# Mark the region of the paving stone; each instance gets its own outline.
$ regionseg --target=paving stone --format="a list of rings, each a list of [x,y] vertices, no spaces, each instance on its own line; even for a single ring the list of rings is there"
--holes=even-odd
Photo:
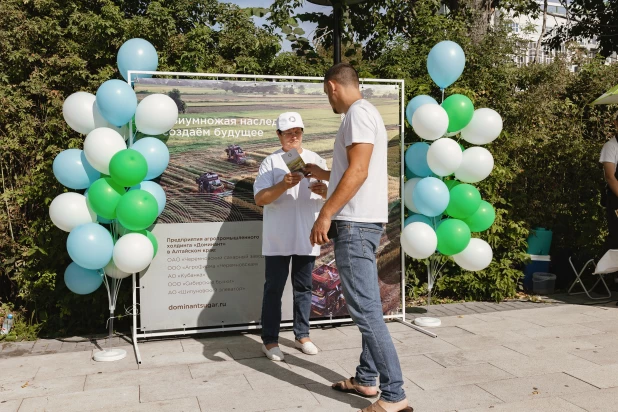
[[[237,387],[232,391],[228,391],[224,393],[216,392],[202,393],[198,398],[202,412],[259,412],[267,410],[271,410],[276,407],[280,409],[291,408],[295,410],[303,410],[298,407],[306,407],[306,411],[314,411],[319,404],[315,397],[304,387],[290,387],[283,391],[278,392],[259,390],[241,390]]]
[[[223,362],[213,362],[188,365],[192,378],[199,380],[214,380],[226,376],[240,376],[246,373],[257,372],[261,372],[265,374],[277,373],[281,369],[285,369],[289,370],[290,368],[287,362],[273,362],[262,356],[262,358],[243,359],[243,360]]]
[[[70,362],[63,364],[42,365],[39,369],[34,380],[43,380],[73,376],[90,375],[100,373],[106,373],[129,370],[137,370],[138,366],[135,358],[131,352],[124,358],[118,361],[110,362],[99,362],[95,361],[89,356],[87,360],[82,360]],[[83,352],[72,352],[78,354]]]
[[[132,406],[121,406],[121,412],[201,412],[201,411],[197,397],[188,397],[190,398],[177,399],[165,401],[142,403]]]
[[[441,389],[423,391],[415,393],[414,396],[408,396],[409,405],[413,406],[415,412],[443,412],[466,408],[472,408],[491,405],[502,402],[492,395],[475,385],[464,385],[452,387],[447,390]]]
[[[533,339],[554,338],[570,338],[583,336],[588,337],[591,335],[601,334],[602,332],[577,324],[573,324],[569,325],[553,326],[549,327],[518,330],[518,332]]]
[[[115,372],[101,372],[94,374],[87,375],[84,390],[89,390],[120,387],[125,386],[128,382],[132,385],[138,385],[163,382],[177,382],[191,380],[192,378],[188,365],[178,365],[152,369],[131,370]]]
[[[504,319],[504,320],[488,322],[481,324],[461,325],[460,327],[472,333],[479,335],[495,332],[514,332],[521,333],[530,332],[536,330],[542,330],[543,328],[537,325],[517,319]],[[486,317],[491,315],[481,315],[486,319]]]
[[[565,353],[560,353],[553,351],[535,353],[530,356],[526,356],[522,359],[506,358],[500,358],[489,361],[491,364],[516,376],[521,377],[561,372],[568,372],[579,369],[594,367],[595,364],[576,356]]]
[[[307,389],[317,401],[321,407],[328,408],[325,410],[334,411],[357,411],[368,406],[378,398],[372,398],[368,399],[353,395],[348,394],[334,390],[329,385],[313,384],[310,385],[304,385]]]
[[[85,376],[78,376],[61,379],[53,379],[41,381],[36,381],[4,383],[0,386],[0,401],[22,399],[41,396],[47,396],[64,393],[79,392],[83,391]]]
[[[24,399],[19,412],[73,412],[109,410],[115,408],[122,410],[129,409],[133,407],[139,406],[139,387],[126,383],[125,386],[111,389],[104,389],[75,393],[56,394],[56,395]]]
[[[469,365],[484,363],[492,363],[499,360],[510,360],[515,363],[520,362],[524,362],[529,358],[517,352],[502,346],[495,346],[480,350],[474,350],[462,351],[460,350],[448,352],[431,353],[424,356],[445,367],[449,367]]]
[[[492,382],[478,383],[479,386],[506,403],[545,397],[560,397],[561,395],[589,391],[595,389],[593,386],[567,375],[563,373],[554,373],[529,377],[498,380]]]
[[[585,350],[602,348],[601,346],[593,344],[584,340],[586,337],[580,337],[576,338],[566,338],[559,339],[555,338],[535,339],[534,340],[528,339],[515,342],[509,342],[503,343],[504,346],[520,353],[527,355],[533,355],[537,353],[542,353],[550,351],[553,351],[557,353],[565,353],[570,352],[574,354]]]
[[[219,379],[211,380],[199,380],[195,379],[176,382],[168,382],[148,383],[140,386],[140,402],[150,402],[175,399],[198,396],[198,399],[205,394],[215,394],[222,395],[242,391],[248,391],[252,389],[246,379],[242,376],[226,376]]]
[[[584,350],[575,351],[569,352],[572,354],[589,361],[594,363],[598,365],[605,365],[618,364],[618,348],[614,347],[606,348],[599,348]]]
[[[603,321],[595,321],[586,323],[585,326],[599,331],[606,332],[618,332],[618,322],[614,322],[605,320]]]
[[[332,364],[326,367],[316,363],[310,363],[306,361],[298,359],[290,359],[290,357],[286,357],[286,361],[290,366],[290,368],[280,368],[266,373],[259,371],[246,372],[243,374],[253,389],[267,391],[271,388],[280,388],[285,391],[288,387],[309,384],[320,384],[329,386],[334,382],[340,381],[349,378],[348,373],[341,367],[337,364]]]
[[[0,404],[0,412],[17,412],[23,400],[19,399],[17,400],[5,401],[1,401]]]
[[[538,399],[512,403],[503,403],[493,404],[489,406],[470,409],[459,410],[459,412],[519,412],[523,411],[528,412],[554,412],[558,411],[563,412],[584,412],[586,411],[560,398],[541,398],[543,399]]]
[[[610,389],[605,389],[575,394],[562,395],[561,397],[571,403],[576,405],[589,412],[616,412],[618,409],[618,388],[612,388]]]
[[[514,376],[492,365],[486,364],[482,364],[468,365],[441,369],[441,370],[436,369],[412,371],[407,373],[406,377],[425,390],[429,390],[454,386],[473,384],[484,382],[496,381],[513,377]]]
[[[233,360],[231,353],[226,349],[206,349],[202,352],[192,352],[170,353],[156,354],[146,357],[142,357],[142,362],[139,366],[140,369],[147,368],[154,368],[166,366],[192,364],[196,363],[217,362],[223,362]]]
[[[479,350],[492,348],[510,343],[514,345],[519,344],[525,344],[526,341],[530,341],[529,338],[513,332],[495,332],[495,336],[491,336],[488,331],[486,336],[477,335],[469,336],[457,336],[440,338],[440,339],[449,343],[455,348],[452,350]]]
[[[618,387],[618,364],[613,364],[611,365],[589,367],[584,369],[572,370],[568,372],[568,374],[598,388],[605,389],[614,387]],[[616,405],[618,408],[618,400]]]

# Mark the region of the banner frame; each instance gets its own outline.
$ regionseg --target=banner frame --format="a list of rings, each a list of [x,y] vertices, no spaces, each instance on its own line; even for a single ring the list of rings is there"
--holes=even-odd
[[[248,323],[243,325],[185,329],[181,328],[151,332],[141,331],[138,318],[139,312],[138,295],[140,291],[137,274],[133,272],[131,276],[132,282],[132,306],[131,315],[133,319],[132,326],[132,341],[138,365],[142,363],[141,356],[138,345],[138,340],[159,337],[180,336],[185,335],[220,332],[257,330],[262,326],[257,323]],[[132,75],[145,74],[156,76],[201,77],[237,79],[265,79],[274,81],[281,80],[323,81],[324,77],[262,75],[180,72],[154,71],[139,71],[129,70],[126,77],[129,85],[133,87]],[[405,213],[404,198],[404,179],[405,175],[404,156],[405,148],[404,144],[405,122],[405,81],[401,79],[383,79],[364,78],[359,79],[361,87],[365,84],[378,83],[395,84],[400,87],[400,106],[401,110],[399,123],[400,135],[400,176],[401,230],[403,230]],[[401,302],[399,308],[400,313],[393,315],[383,315],[384,320],[394,320],[434,337],[436,336],[411,324],[406,321],[405,312],[406,283],[405,278],[405,254],[400,246],[401,266]],[[345,318],[314,320],[310,321],[310,325],[319,325],[345,323],[354,322],[350,317]],[[133,145],[133,130],[131,122],[130,127],[129,147]],[[280,323],[282,328],[292,326],[291,322]]]

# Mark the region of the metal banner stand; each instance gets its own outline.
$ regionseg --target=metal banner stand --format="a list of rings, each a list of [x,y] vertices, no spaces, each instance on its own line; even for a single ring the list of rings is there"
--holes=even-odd
[[[114,314],[119,290],[122,279],[118,279],[109,277],[103,274],[105,287],[107,291],[109,302],[110,317],[108,318],[109,328],[109,333],[107,347],[103,350],[95,353],[93,358],[95,361],[106,362],[121,360],[126,357],[126,352],[124,349],[112,348],[113,326]]]
[[[254,323],[244,325],[186,329],[181,327],[172,330],[158,331],[149,331],[141,330],[138,318],[139,294],[142,288],[138,282],[137,274],[133,273],[131,282],[132,288],[133,316],[132,339],[135,353],[138,364],[141,364],[141,356],[138,345],[138,340],[154,337],[173,336],[230,331],[244,331],[261,329],[261,325]],[[144,74],[168,76],[199,77],[245,79],[264,79],[273,81],[280,80],[290,80],[323,81],[323,77],[283,76],[263,75],[220,74],[204,73],[166,72],[149,71],[128,71],[128,82],[131,86],[133,76],[137,74]],[[404,80],[394,79],[359,79],[363,83],[385,83],[396,84],[400,91],[400,103],[401,109],[399,126],[400,130],[401,164],[400,175],[401,199],[404,199],[404,161],[405,87]],[[436,339],[437,335],[407,321],[405,310],[406,285],[405,276],[405,253],[401,249],[401,313],[394,315],[384,315],[383,319],[396,321]],[[344,318],[334,319],[327,319],[311,321],[310,325],[348,323],[354,321],[350,318]],[[401,200],[401,229],[403,229],[404,221],[404,209],[403,200]],[[130,144],[133,144],[133,136],[132,125],[130,125]],[[292,326],[291,322],[281,323],[282,327]],[[112,281],[112,290],[121,283]],[[113,322],[113,309],[110,303],[111,318],[109,322]]]

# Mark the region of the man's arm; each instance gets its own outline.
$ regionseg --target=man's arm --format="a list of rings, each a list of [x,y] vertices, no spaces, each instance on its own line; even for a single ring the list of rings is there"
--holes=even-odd
[[[615,176],[616,168],[616,164],[608,162],[604,162],[603,164],[605,179],[610,189],[614,194],[614,195],[618,196],[618,181]]]
[[[349,166],[343,175],[337,187],[333,193],[324,204],[312,230],[310,238],[312,244],[324,244],[329,241],[327,234],[330,227],[332,217],[350,201],[358,191],[367,178],[369,166],[373,149],[373,144],[367,143],[355,143],[347,147],[347,155]]]
[[[283,180],[274,185],[269,188],[264,189],[259,192],[255,195],[255,201],[258,206],[264,206],[269,204],[273,202],[279,198],[282,194],[290,188],[294,187],[301,181],[303,177],[297,173],[289,173],[285,175]]]

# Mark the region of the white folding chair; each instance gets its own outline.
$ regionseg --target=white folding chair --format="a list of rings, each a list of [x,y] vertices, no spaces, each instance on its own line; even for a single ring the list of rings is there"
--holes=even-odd
[[[568,291],[568,295],[576,295],[584,293],[591,299],[595,300],[611,298],[612,294],[602,275],[618,272],[618,250],[608,250],[599,261],[597,265],[591,258],[578,273],[570,256],[569,259],[570,264],[576,276],[576,278]],[[587,289],[581,277],[590,263],[595,264],[595,269],[592,275],[598,275],[598,279],[590,289]],[[605,288],[608,296],[592,297],[589,292],[592,292],[599,283],[600,281]],[[583,290],[582,292],[571,292],[576,284],[580,284]]]

